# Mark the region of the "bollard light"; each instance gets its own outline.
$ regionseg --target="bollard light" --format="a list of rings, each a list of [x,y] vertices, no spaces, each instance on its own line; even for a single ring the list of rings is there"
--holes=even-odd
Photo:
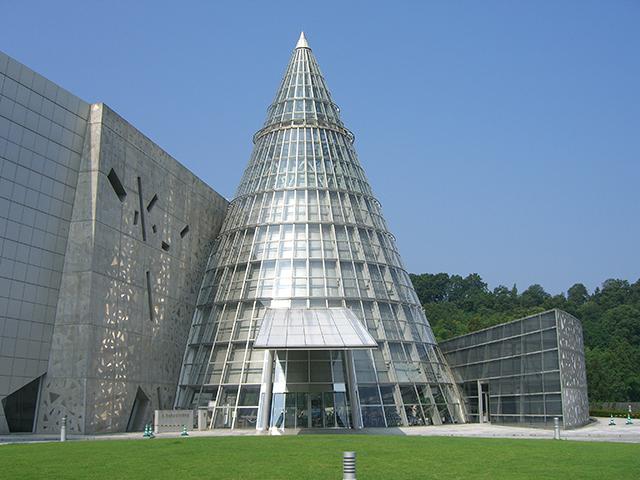
[[[61,422],[60,437],[60,441],[65,443],[67,435],[66,432],[67,417],[65,414],[62,418]]]
[[[356,452],[343,452],[343,480],[356,480]]]
[[[560,440],[560,432],[559,417],[554,417],[554,439],[556,440]]]

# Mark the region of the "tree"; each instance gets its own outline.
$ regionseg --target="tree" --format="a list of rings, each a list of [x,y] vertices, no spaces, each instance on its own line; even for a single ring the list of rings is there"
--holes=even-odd
[[[590,295],[583,283],[577,283],[567,290],[567,298],[562,294],[552,296],[540,285],[534,284],[519,294],[515,285],[510,289],[501,285],[490,291],[480,275],[474,273],[464,276],[440,273],[432,274],[411,275],[416,291],[438,340],[443,340],[553,308],[563,308],[581,320],[583,329],[590,401],[640,401],[640,306],[640,279],[631,285],[627,280],[608,279]]]
[[[411,274],[410,276],[417,294],[423,304],[427,303],[440,302],[448,300],[449,288],[449,275],[445,273],[439,273],[437,274],[425,274],[417,275]]]
[[[550,298],[550,294],[547,293],[541,285],[537,284],[533,284],[523,292],[520,296],[521,304],[526,307],[539,306],[543,305],[546,299]]]
[[[567,293],[567,301],[577,306],[583,305],[587,301],[589,300],[589,295],[586,287],[581,283],[577,283],[570,287]]]
[[[631,288],[628,281],[616,279],[609,279],[602,283],[602,288],[597,296],[594,295],[596,302],[606,309],[614,307],[625,303],[628,297],[631,293]]]
[[[509,289],[505,286],[500,285],[494,289],[492,294],[493,296],[495,309],[501,312],[507,312],[513,309],[517,305],[518,299],[517,290]]]
[[[607,310],[602,316],[602,322],[605,335],[607,335],[609,344],[616,340],[624,340],[633,345],[640,345],[640,310],[630,305],[620,305]]]

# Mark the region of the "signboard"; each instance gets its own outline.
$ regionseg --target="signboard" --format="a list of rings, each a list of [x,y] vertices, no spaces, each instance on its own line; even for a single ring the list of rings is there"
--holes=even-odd
[[[181,432],[185,425],[187,430],[193,430],[193,410],[155,410],[154,419],[154,433],[175,432]]]

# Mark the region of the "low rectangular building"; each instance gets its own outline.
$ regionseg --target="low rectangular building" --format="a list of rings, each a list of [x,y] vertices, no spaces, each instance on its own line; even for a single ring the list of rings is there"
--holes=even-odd
[[[586,377],[582,328],[579,320],[566,312],[555,309],[440,342],[440,347],[460,386],[466,403],[468,422],[510,423],[536,425],[552,425],[554,416],[559,418],[566,429],[586,424],[589,419]]]

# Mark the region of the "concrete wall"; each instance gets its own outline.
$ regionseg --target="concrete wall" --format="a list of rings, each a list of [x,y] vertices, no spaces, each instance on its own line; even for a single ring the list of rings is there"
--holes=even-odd
[[[47,367],[72,210],[89,105],[0,51],[0,401],[45,374]],[[0,433],[7,433],[9,429],[5,418],[2,400],[0,402]]]
[[[558,310],[557,314],[560,370],[561,376],[564,423],[565,427],[575,427],[584,425],[588,422],[589,414],[589,407],[582,327],[579,320],[566,312]]]
[[[89,125],[83,148],[78,183],[63,270],[49,366],[41,394],[36,430],[43,432],[58,431],[61,415],[69,417],[68,429],[73,433],[115,432],[138,427],[142,421],[152,421],[152,410],[172,408],[178,375],[198,289],[211,245],[219,230],[226,212],[227,201],[102,103],[91,105]]]

